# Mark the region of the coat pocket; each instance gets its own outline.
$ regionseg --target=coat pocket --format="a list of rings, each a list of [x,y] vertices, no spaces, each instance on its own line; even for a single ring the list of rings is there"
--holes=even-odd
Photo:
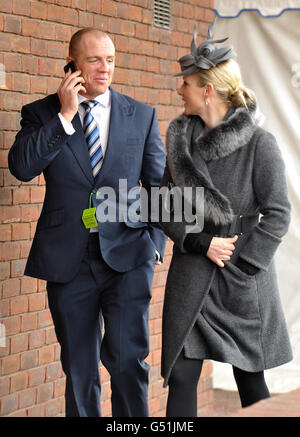
[[[222,302],[225,308],[233,314],[240,317],[249,319],[260,318],[257,291],[257,284],[255,276],[251,276],[243,272],[233,264],[227,261],[224,268],[219,269],[220,273],[219,280],[219,290]]]
[[[50,211],[46,213],[42,213],[38,221],[37,227],[37,231],[41,231],[52,227],[60,226],[64,221],[64,209],[62,209],[58,210]]]

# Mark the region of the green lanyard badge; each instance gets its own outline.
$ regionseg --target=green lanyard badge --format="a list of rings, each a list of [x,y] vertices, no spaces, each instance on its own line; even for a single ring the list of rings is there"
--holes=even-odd
[[[83,222],[86,229],[87,228],[88,229],[93,227],[97,227],[98,225],[95,215],[96,211],[96,209],[95,207],[91,208],[91,198],[93,194],[94,193],[91,193],[89,199],[89,208],[83,210],[82,219]]]

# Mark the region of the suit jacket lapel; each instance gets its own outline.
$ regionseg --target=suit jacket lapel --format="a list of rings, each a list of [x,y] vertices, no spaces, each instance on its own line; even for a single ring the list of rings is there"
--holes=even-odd
[[[133,113],[135,108],[123,96],[111,88],[111,111],[109,135],[107,147],[102,167],[97,176],[95,182],[95,187],[98,188],[106,175],[114,172],[114,164],[118,156],[122,154],[122,150],[126,143],[127,133],[129,129],[130,121],[130,117]]]
[[[72,135],[70,137],[67,143],[75,157],[77,161],[83,172],[91,184],[94,185],[94,177],[92,172],[92,168],[87,146],[86,141],[79,116],[78,112],[72,121],[72,123],[76,132]]]

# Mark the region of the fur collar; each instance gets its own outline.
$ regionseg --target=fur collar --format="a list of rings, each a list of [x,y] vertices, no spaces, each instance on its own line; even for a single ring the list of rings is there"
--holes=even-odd
[[[170,173],[175,184],[181,187],[204,187],[204,217],[206,221],[210,221],[216,225],[225,225],[230,223],[233,218],[233,212],[229,201],[212,183],[206,164],[207,161],[224,158],[249,142],[255,130],[255,124],[253,115],[256,107],[252,106],[249,110],[241,107],[229,110],[224,119],[219,125],[214,128],[205,131],[203,122],[198,116],[187,116],[183,114],[171,122],[166,135],[167,159]],[[194,158],[197,153],[197,159]]]

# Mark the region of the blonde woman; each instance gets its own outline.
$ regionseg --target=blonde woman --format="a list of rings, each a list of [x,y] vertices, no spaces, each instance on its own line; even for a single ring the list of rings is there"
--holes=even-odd
[[[206,40],[197,49],[195,32],[190,53],[180,59],[182,82],[178,90],[184,105],[184,113],[170,123],[167,134],[167,161],[162,186],[177,187],[204,187],[204,226],[189,232],[190,223],[180,220],[161,221],[161,226],[175,244],[166,286],[163,319],[162,373],[165,386],[169,385],[167,416],[181,416],[192,417],[197,415],[197,386],[204,358],[231,364],[242,404],[245,407],[270,396],[264,377],[264,369],[275,367],[292,359],[292,353],[279,295],[274,264],[274,255],[290,223],[290,204],[288,199],[283,160],[274,137],[257,125],[257,107],[253,93],[244,87],[238,64],[232,59],[235,55],[232,47],[218,48],[215,44],[226,40],[212,41],[212,23]],[[199,205],[195,203],[193,209],[197,212]]]

